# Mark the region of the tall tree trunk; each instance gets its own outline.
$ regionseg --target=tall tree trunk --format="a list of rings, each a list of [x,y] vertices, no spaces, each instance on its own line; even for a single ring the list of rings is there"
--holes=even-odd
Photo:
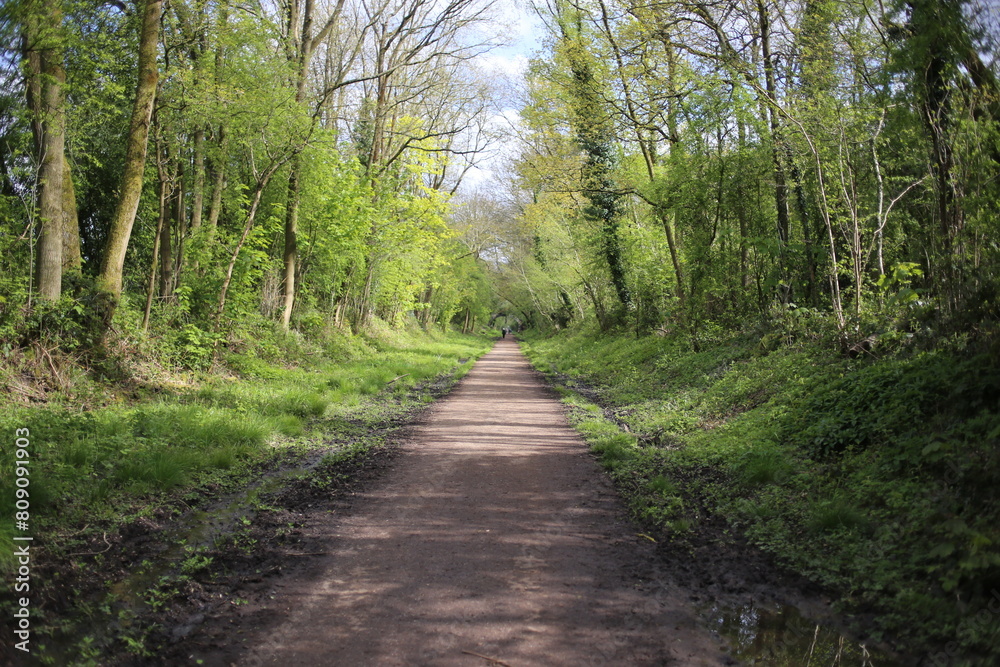
[[[927,132],[931,140],[931,159],[937,199],[940,251],[942,283],[941,287],[949,311],[957,305],[960,290],[956,252],[956,241],[964,224],[961,185],[955,174],[955,161],[952,99],[953,95],[953,69],[957,65],[952,43],[964,29],[961,14],[962,3],[946,3],[933,0],[910,0],[906,3],[911,8],[910,29],[919,45],[913,47],[917,54],[914,70],[920,102],[919,109]]]
[[[364,287],[357,308],[357,316],[355,322],[355,333],[358,333],[368,325],[371,319],[372,309],[370,304],[374,279],[377,258],[376,258],[373,250],[366,263],[366,275]]]
[[[63,261],[63,272],[78,272],[82,270],[82,259],[77,204],[71,169],[68,159],[64,155],[63,166],[62,201]]]
[[[296,154],[292,159],[289,179],[284,236],[284,278],[283,282],[284,300],[281,322],[283,329],[289,329],[291,314],[294,306],[298,257],[297,246],[297,228],[300,200],[300,186],[302,163],[300,154]],[[295,101],[302,105],[305,101],[309,67],[315,46],[312,33],[313,12],[314,4],[313,0],[305,0],[302,15],[301,32],[298,27],[299,0],[292,0],[289,4],[288,51],[289,58],[296,66],[296,74],[294,82],[296,90]],[[334,14],[338,15],[343,2],[340,2]]]
[[[174,253],[172,271],[168,283],[168,292],[163,296],[172,296],[182,279],[182,272],[184,264],[184,252],[185,240],[188,232],[187,225],[186,191],[185,174],[185,160],[182,153],[178,158],[178,165],[176,181],[176,196],[174,201],[173,230]]]
[[[158,158],[159,188],[159,214],[152,252],[152,258],[147,286],[147,292],[142,325],[142,330],[147,332],[156,283],[161,236],[167,219],[168,193],[168,178],[160,160]]]
[[[772,55],[770,41],[771,37],[770,16],[763,0],[758,0],[757,4],[765,86],[768,102],[762,112],[771,132],[773,172],[779,246],[779,259],[782,277],[787,280],[788,276],[787,257],[787,247],[789,240],[790,223],[787,180],[782,154],[784,139],[776,107],[778,103],[776,78],[774,70],[774,59]],[[786,289],[781,295],[782,301],[788,301],[791,296]]]
[[[290,320],[295,298],[296,272],[298,259],[297,244],[297,228],[300,198],[300,181],[301,157],[297,155],[292,161],[288,187],[288,198],[286,212],[284,234],[284,247],[283,260],[284,264],[283,297],[283,308],[281,320],[282,328],[286,330],[290,327]]]
[[[218,132],[218,157],[211,159],[209,164],[212,175],[212,196],[209,208],[209,213],[206,223],[205,240],[207,244],[211,244],[214,238],[222,208],[222,198],[226,185],[226,153],[228,146],[226,131],[224,126],[220,126]]]
[[[744,291],[750,286],[749,267],[749,225],[747,207],[747,195],[744,180],[748,171],[745,169],[746,129],[743,121],[737,121],[738,129],[738,141],[740,160],[740,174],[737,178],[736,194],[737,198],[737,213],[739,225],[740,241],[739,245],[740,253],[740,286]]]
[[[193,166],[194,172],[191,187],[191,213],[189,225],[192,240],[200,234],[204,213],[205,188],[206,180],[206,158],[205,154],[206,148],[205,132],[202,127],[194,132],[193,142],[194,146]],[[194,260],[190,264],[191,268],[197,272],[198,261]],[[185,266],[187,263],[187,258],[185,258]]]
[[[214,153],[206,158],[208,170],[211,174],[212,190],[211,198],[204,236],[205,247],[211,247],[214,241],[222,209],[222,196],[226,187],[226,173],[228,142],[227,130],[225,123],[220,123],[217,129],[215,140],[217,147]],[[219,39],[216,44],[215,57],[215,76],[217,85],[221,85],[223,73],[226,67],[226,61],[225,40]],[[218,35],[224,35],[228,30],[229,6],[228,2],[222,2],[219,7],[219,11],[216,29]]]
[[[665,207],[658,207],[657,214],[663,226],[677,286],[677,296],[682,307],[685,303],[686,297],[684,282],[685,279],[673,226],[672,219],[675,213]]]
[[[29,3],[25,32],[25,51],[28,58],[28,100],[35,117],[33,126],[39,157],[39,175],[38,212],[40,231],[37,248],[37,287],[40,298],[49,301],[57,301],[61,293],[63,258],[63,199],[65,128],[65,105],[64,92],[66,76],[63,61],[62,28],[63,15],[60,0],[42,0]]]
[[[615,190],[612,178],[615,158],[611,137],[614,133],[603,118],[602,101],[596,89],[595,77],[583,39],[579,14],[558,9],[556,18],[560,31],[560,47],[567,60],[572,77],[568,87],[572,112],[571,121],[577,143],[586,156],[583,172],[582,190],[589,203],[583,210],[584,216],[600,225],[600,251],[607,265],[615,292],[626,311],[631,310],[633,306],[631,293],[627,282],[619,232],[620,196]]]
[[[170,199],[163,202],[165,207],[160,213],[160,217],[164,219],[163,224],[158,225],[159,235],[159,255],[158,259],[160,267],[159,276],[159,295],[166,300],[171,294],[171,288],[173,272],[173,260],[171,226],[170,222],[171,218],[169,211],[170,207]]]
[[[204,204],[204,195],[206,175],[205,164],[205,133],[203,129],[198,129],[194,135],[194,173],[192,185],[192,202],[190,224],[192,232],[200,227],[202,223]]]
[[[122,290],[124,261],[141,196],[149,129],[158,83],[157,43],[163,0],[141,0],[140,8],[143,16],[139,45],[138,81],[127,141],[121,191],[116,209],[111,222],[100,273],[98,277],[98,285],[113,297],[107,317],[109,322]]]

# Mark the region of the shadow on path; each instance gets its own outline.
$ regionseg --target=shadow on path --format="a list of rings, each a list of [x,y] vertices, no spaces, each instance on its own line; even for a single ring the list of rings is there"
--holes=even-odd
[[[243,665],[709,665],[730,664],[716,639],[700,625],[670,581],[657,570],[654,545],[637,537],[612,489],[565,418],[563,407],[541,383],[514,342],[509,337],[484,356],[451,394],[426,413],[424,423],[416,428],[394,468],[356,502],[350,516],[329,521],[329,550],[321,580],[283,582],[278,588],[274,607],[287,611],[288,620],[248,649]]]

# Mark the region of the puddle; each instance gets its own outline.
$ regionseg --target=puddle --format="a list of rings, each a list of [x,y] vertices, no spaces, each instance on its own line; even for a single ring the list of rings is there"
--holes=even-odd
[[[746,665],[777,667],[903,667],[900,662],[883,651],[847,636],[834,629],[820,625],[802,616],[796,608],[789,606],[765,608],[749,604],[738,608],[716,606],[704,611],[710,624],[730,645],[733,656]]]

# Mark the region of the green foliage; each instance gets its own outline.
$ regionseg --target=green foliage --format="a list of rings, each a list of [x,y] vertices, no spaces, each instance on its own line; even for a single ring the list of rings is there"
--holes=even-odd
[[[195,324],[187,323],[180,329],[174,343],[175,353],[175,361],[179,367],[191,369],[205,369],[211,364],[217,344],[222,340],[222,336],[202,329]]]
[[[813,506],[806,525],[813,531],[826,533],[841,530],[849,530],[862,529],[868,526],[868,520],[861,512],[839,497],[820,502]]]
[[[744,482],[750,486],[757,486],[771,484],[782,484],[795,469],[788,459],[793,455],[763,443],[759,443],[754,448],[747,450],[739,460],[736,467],[738,473]]]
[[[274,457],[295,456],[298,451],[358,437],[401,412],[426,402],[429,393],[419,387],[462,375],[489,344],[480,338],[412,332],[389,332],[385,337],[339,346],[337,362],[318,354],[302,355],[303,366],[282,367],[255,356],[231,355],[249,366],[246,378],[208,376],[184,389],[160,392],[150,398],[81,411],[73,404],[18,408],[0,417],[0,426],[8,432],[25,427],[30,428],[32,465],[31,494],[32,526],[55,535],[83,525],[112,525],[184,493],[188,502],[209,490],[245,484],[253,469]],[[14,509],[12,456],[0,460],[0,510],[11,516]],[[13,529],[11,522],[0,528],[0,544],[9,545]],[[191,569],[206,565],[204,559],[191,561]],[[296,356],[293,348],[286,359]]]
[[[990,591],[1000,590],[1000,541],[997,490],[1000,486],[1000,382],[989,358],[958,346],[849,360],[835,355],[823,337],[787,336],[787,323],[780,320],[749,335],[733,334],[693,350],[688,337],[606,336],[587,328],[544,339],[534,338],[525,346],[533,362],[561,383],[571,418],[625,496],[636,517],[677,539],[697,531],[702,511],[726,518],[731,527],[799,572],[841,596],[841,606],[875,620],[879,629],[911,648],[952,645],[974,665],[992,663],[1000,625],[995,614],[971,624],[970,618],[990,604]],[[572,390],[578,382],[589,386],[586,400]],[[776,345],[760,346],[759,339],[773,334]],[[798,323],[802,335],[811,327]]]
[[[827,457],[841,453],[850,448],[861,449],[873,446],[907,443],[911,450],[920,447],[921,455],[926,456],[941,450],[942,445],[934,446],[936,428],[948,429],[947,423],[955,419],[967,420],[983,410],[991,410],[1000,395],[1000,376],[984,356],[958,360],[950,352],[933,352],[909,358],[862,366],[856,371],[815,388],[801,404],[787,414],[783,434],[786,439],[814,456]],[[978,437],[991,438],[989,419],[984,422],[970,422],[965,425],[974,430],[962,436],[970,444]],[[915,456],[909,462],[919,465],[920,458]]]
[[[19,338],[22,345],[43,340],[47,345],[53,343],[66,353],[97,354],[102,347],[107,324],[106,319],[110,296],[96,288],[92,280],[77,273],[68,273],[64,279],[64,292],[58,301],[50,303],[42,302],[36,303],[23,325]]]

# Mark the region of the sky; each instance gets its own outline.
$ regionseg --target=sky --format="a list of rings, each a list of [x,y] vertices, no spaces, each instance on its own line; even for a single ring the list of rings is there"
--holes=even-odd
[[[501,0],[495,4],[499,13],[498,34],[506,33],[505,45],[497,47],[485,54],[478,57],[478,65],[486,76],[493,76],[499,81],[505,78],[509,86],[510,94],[500,95],[496,98],[497,107],[490,122],[506,130],[520,123],[519,108],[522,100],[516,91],[521,89],[529,60],[540,50],[543,31],[540,22],[528,5],[528,0]],[[470,170],[463,181],[460,192],[469,193],[491,180],[505,159],[512,157],[516,151],[516,139],[510,139],[497,146],[493,154],[484,159],[480,165]]]

